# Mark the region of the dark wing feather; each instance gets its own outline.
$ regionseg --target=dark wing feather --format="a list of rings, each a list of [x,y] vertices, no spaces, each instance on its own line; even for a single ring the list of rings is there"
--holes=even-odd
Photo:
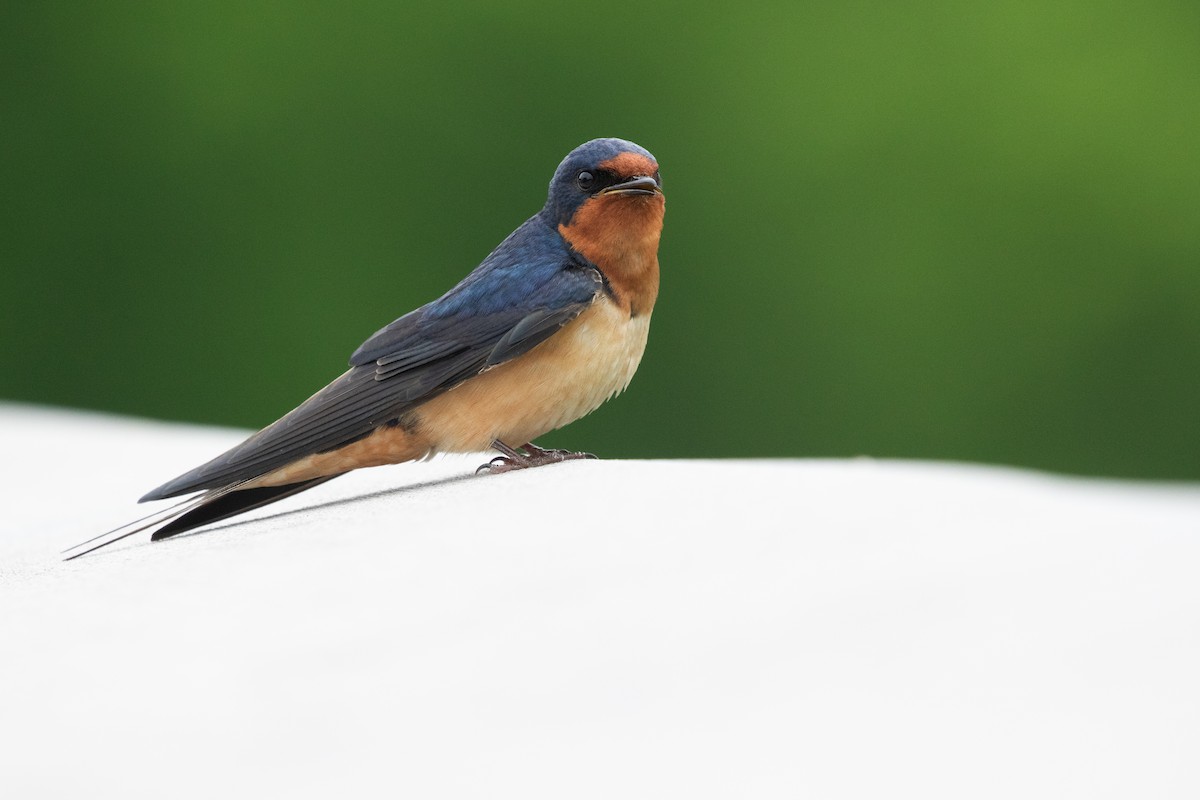
[[[161,499],[250,480],[309,455],[334,450],[365,436],[378,427],[486,369],[527,352],[581,313],[593,300],[603,284],[597,272],[561,262],[539,285],[526,286],[526,295],[506,307],[478,314],[453,293],[396,321],[367,341],[351,358],[352,368],[285,416],[222,455],[148,493],[141,501]],[[476,277],[469,289],[486,292],[490,285]],[[512,286],[497,287],[511,292]]]
[[[574,304],[559,308],[538,309],[525,316],[496,342],[486,360],[486,366],[493,366],[509,360],[527,351],[533,343],[541,342],[580,313],[582,309]]]

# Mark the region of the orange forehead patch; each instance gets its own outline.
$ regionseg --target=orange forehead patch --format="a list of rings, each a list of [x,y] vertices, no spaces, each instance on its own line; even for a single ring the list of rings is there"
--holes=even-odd
[[[621,178],[630,178],[636,176],[651,176],[657,171],[658,167],[656,163],[642,155],[631,152],[623,152],[616,156],[600,163],[600,167],[610,171]]]

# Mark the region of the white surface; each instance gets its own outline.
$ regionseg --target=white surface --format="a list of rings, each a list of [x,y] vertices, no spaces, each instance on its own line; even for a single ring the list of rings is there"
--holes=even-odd
[[[1200,781],[1200,490],[1072,479],[961,465],[857,461],[719,462],[580,462],[503,476],[472,477],[483,456],[363,471],[256,513],[259,518],[150,545],[144,534],[67,564],[56,551],[139,514],[139,494],[239,440],[240,433],[0,405],[0,434],[8,449],[0,556],[0,789],[5,797],[315,797],[776,798],[1198,797]]]

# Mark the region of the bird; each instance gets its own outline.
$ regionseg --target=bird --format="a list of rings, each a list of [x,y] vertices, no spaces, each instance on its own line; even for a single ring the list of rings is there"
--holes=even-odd
[[[533,440],[588,414],[629,385],[643,355],[659,286],[658,252],[666,203],[657,159],[643,147],[620,138],[598,138],[574,148],[554,171],[544,207],[507,236],[474,270],[442,296],[396,319],[368,338],[350,355],[349,369],[291,411],[227,451],[146,493],[139,503],[189,496],[180,503],[62,551],[67,561],[156,526],[150,540],[157,541],[275,502],[360,468],[422,460],[437,454],[494,450],[501,453],[478,470],[495,473],[596,456],[538,447]]]

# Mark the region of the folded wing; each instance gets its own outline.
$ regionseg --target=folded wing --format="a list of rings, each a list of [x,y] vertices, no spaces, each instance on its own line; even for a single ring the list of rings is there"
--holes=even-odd
[[[509,270],[478,271],[441,299],[400,318],[371,337],[352,355],[350,369],[288,414],[225,453],[146,494],[141,501],[161,499],[252,480],[308,455],[335,450],[370,434],[375,429],[488,368],[517,357],[535,347],[580,314],[602,290],[603,280],[597,271],[568,260],[551,270],[525,271],[522,276],[526,286],[513,286]],[[502,294],[503,302],[482,302]]]

